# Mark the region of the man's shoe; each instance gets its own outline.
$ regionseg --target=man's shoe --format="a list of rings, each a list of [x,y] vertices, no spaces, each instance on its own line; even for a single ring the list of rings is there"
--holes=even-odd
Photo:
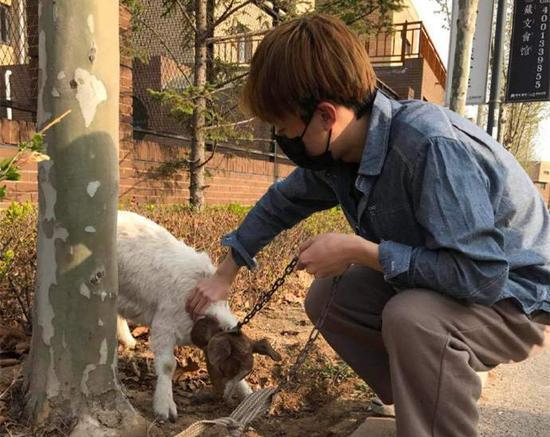
[[[384,404],[378,396],[374,396],[371,400],[370,404],[367,410],[372,413],[376,416],[389,417],[395,417],[395,409],[393,404]]]
[[[358,427],[349,437],[396,437],[396,423],[394,418],[386,417],[368,417],[363,424]]]

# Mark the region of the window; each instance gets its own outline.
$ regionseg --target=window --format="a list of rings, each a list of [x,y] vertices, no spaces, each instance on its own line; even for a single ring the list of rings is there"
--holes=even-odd
[[[10,11],[9,6],[0,4],[0,43],[5,44],[9,44],[11,39],[10,36]]]

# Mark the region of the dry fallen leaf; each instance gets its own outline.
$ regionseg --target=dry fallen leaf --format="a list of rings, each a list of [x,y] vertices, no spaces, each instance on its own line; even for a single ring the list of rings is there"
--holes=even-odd
[[[299,334],[299,332],[298,331],[286,330],[282,330],[280,334],[284,336],[295,336]]]
[[[200,364],[191,358],[187,358],[186,360],[186,364],[183,366],[179,367],[180,372],[194,372],[200,369]]]
[[[145,334],[149,333],[149,327],[145,326],[139,326],[134,329],[133,329],[132,333],[133,337],[137,338]]]

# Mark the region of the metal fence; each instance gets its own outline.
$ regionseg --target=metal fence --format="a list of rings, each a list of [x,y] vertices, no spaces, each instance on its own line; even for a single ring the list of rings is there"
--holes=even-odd
[[[182,91],[193,83],[194,49],[194,34],[185,16],[186,11],[176,7],[167,13],[162,1],[156,0],[142,0],[140,11],[132,17],[133,23],[133,31],[130,45],[133,56],[133,121],[135,133],[143,132],[162,136],[173,135],[179,139],[189,137],[190,133],[184,123],[180,123],[170,116],[170,107],[160,103],[153,98],[148,90],[161,91],[167,90]],[[212,71],[229,68],[236,77],[246,72],[254,52],[268,29],[254,29],[256,22],[246,26],[239,22],[237,26],[225,28],[221,35],[209,39],[208,61],[216,64]],[[228,111],[238,117],[236,94],[229,89],[223,92]],[[256,138],[270,139],[269,126],[259,126],[253,134]],[[263,140],[254,145],[255,150],[272,147]],[[248,148],[247,141],[239,141],[233,145]]]
[[[367,42],[366,47],[372,62],[374,66],[394,66],[401,65],[408,59],[424,58],[433,71],[439,82],[444,88],[446,81],[446,69],[423,23],[421,22],[407,22],[392,24],[385,32],[381,32],[376,35],[371,37]]]
[[[190,67],[193,62],[192,34],[189,28],[184,25],[185,21],[182,11],[176,9],[165,15],[163,2],[156,0],[143,0],[140,11],[132,16],[133,30],[130,46],[133,57],[133,124],[135,128],[174,134],[185,134],[181,127],[169,115],[168,109],[163,107],[150,96],[148,89],[159,91],[169,88],[176,89],[181,89],[189,84]]]
[[[0,4],[0,118],[32,120],[35,112],[35,104],[34,93],[35,81],[31,65],[31,59],[29,55],[29,41],[32,35],[36,35],[35,20],[32,19],[32,5],[28,4],[27,0],[2,0]]]

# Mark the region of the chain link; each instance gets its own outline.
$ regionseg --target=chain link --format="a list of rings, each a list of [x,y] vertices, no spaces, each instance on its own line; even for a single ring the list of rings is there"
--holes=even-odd
[[[270,290],[262,294],[255,305],[253,307],[245,316],[241,322],[240,320],[234,329],[237,331],[243,326],[250,322],[250,321],[271,299],[274,294],[284,283],[286,279],[294,270],[298,262],[298,258],[296,255],[291,261],[285,268],[282,276],[277,279],[273,284]]]
[[[308,339],[296,358],[284,382],[277,387],[277,392],[282,391],[290,385],[291,381],[296,378],[300,369],[304,363],[310,350],[320,334],[320,330],[324,323],[328,315],[329,309],[335,296],[338,285],[343,275],[333,277],[329,297],[326,302],[321,315],[310,332]],[[298,258],[296,255],[285,268],[282,276],[275,281],[269,291],[262,294],[254,306],[236,326],[232,331],[236,332],[240,331],[241,327],[248,323],[271,299],[274,294],[284,283],[286,279],[294,270],[298,262]]]
[[[298,373],[314,343],[320,334],[320,330],[324,323],[328,315],[329,309],[336,293],[337,287],[343,275],[339,276],[333,277],[331,285],[330,295],[323,308],[321,315],[315,324],[310,333],[309,337],[296,359],[288,373],[286,380],[279,386],[278,391],[283,390],[290,385],[291,381],[296,379]]]

